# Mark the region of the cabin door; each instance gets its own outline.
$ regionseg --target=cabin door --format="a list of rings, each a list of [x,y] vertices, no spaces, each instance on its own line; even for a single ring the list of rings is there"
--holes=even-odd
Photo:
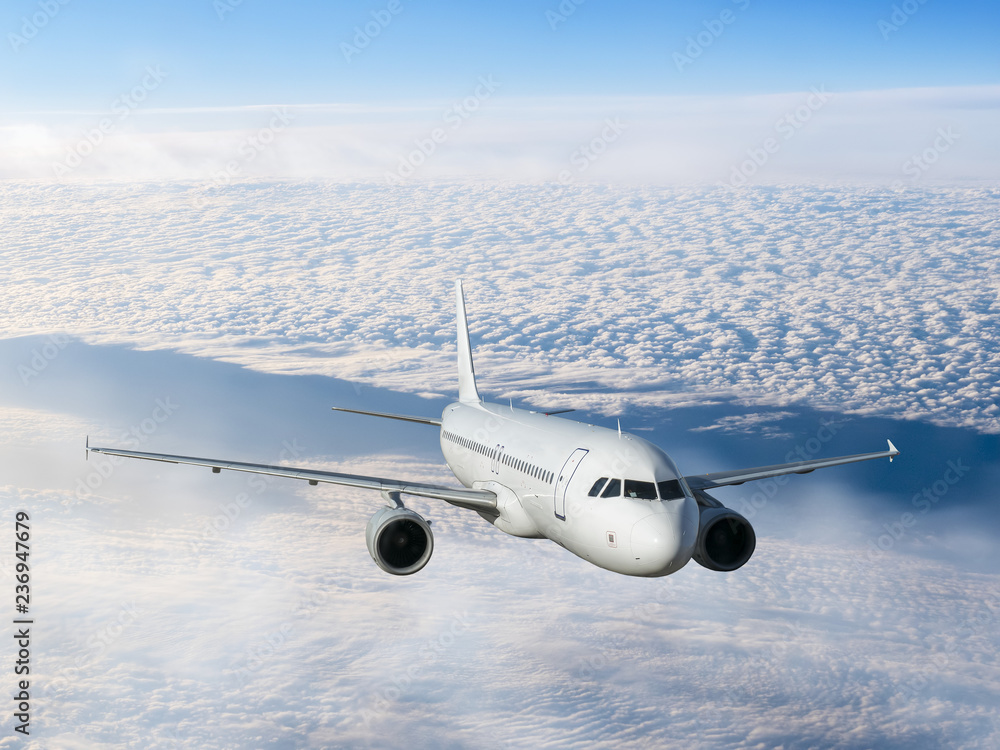
[[[555,516],[561,520],[566,520],[566,493],[569,485],[578,467],[589,450],[578,448],[571,454],[562,467],[557,478],[554,494],[554,508]]]

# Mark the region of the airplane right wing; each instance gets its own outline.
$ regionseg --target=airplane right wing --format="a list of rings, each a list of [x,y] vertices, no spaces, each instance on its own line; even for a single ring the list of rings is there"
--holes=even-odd
[[[790,474],[804,474],[818,469],[881,458],[891,459],[900,453],[891,442],[887,441],[889,450],[885,451],[823,459],[802,461],[747,469],[719,472],[685,477],[686,482],[694,490],[706,490],[716,487],[741,484],[746,482]]]

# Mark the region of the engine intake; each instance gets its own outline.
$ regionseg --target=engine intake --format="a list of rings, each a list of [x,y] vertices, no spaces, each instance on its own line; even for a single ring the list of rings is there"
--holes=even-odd
[[[723,507],[702,507],[700,509],[700,528],[693,558],[697,562],[708,569],[725,572],[736,570],[745,564],[753,554],[756,544],[756,537],[750,522],[736,511]]]
[[[366,530],[366,540],[368,549],[373,559],[380,568],[393,575],[409,575],[417,572],[427,564],[433,552],[433,535],[428,522],[414,511],[401,507],[384,507],[375,513],[369,521]]]

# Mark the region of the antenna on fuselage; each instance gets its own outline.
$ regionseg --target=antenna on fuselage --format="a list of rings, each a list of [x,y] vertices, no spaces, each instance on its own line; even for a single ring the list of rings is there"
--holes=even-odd
[[[618,434],[620,440],[622,436],[621,428],[620,419],[619,417],[617,421],[618,427]]]

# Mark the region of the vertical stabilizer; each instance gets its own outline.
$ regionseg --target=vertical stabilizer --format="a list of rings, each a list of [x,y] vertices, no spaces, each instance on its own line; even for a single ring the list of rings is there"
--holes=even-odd
[[[461,280],[456,280],[457,331],[458,370],[459,378],[459,401],[465,403],[479,403],[481,399],[476,386],[463,289]]]

